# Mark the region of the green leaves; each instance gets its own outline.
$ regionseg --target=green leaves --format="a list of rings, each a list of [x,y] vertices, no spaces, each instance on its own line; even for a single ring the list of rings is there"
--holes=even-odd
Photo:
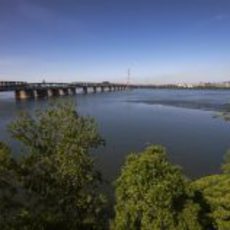
[[[58,150],[62,149],[65,153],[74,150],[87,151],[91,148],[95,148],[104,143],[103,142],[98,133],[94,119],[79,116],[75,110],[73,104],[58,104],[50,107],[44,111],[37,111],[34,117],[31,115],[25,113],[20,115],[19,119],[12,123],[9,128],[12,135],[15,139],[20,141],[28,148],[30,152],[37,152],[40,154],[51,154]]]
[[[89,154],[89,149],[99,147],[103,142],[97,131],[95,123],[91,118],[82,117],[77,114],[72,104],[62,104],[60,105],[54,105],[43,111],[38,111],[34,116],[24,113],[14,122],[10,126],[10,132],[14,138],[24,144],[26,152],[23,157],[15,162],[16,168],[9,166],[12,159],[9,151],[7,147],[0,147],[0,160],[5,171],[9,176],[10,169],[12,171],[13,185],[17,185],[16,189],[18,197],[21,197],[21,202],[19,207],[15,209],[14,221],[11,221],[11,229],[35,229],[51,229],[101,229],[103,225],[103,212],[105,201],[104,197],[97,191],[101,181],[100,175],[94,168],[94,163]],[[3,223],[4,228],[10,227],[6,217]],[[2,172],[1,179],[6,177]],[[3,198],[0,193],[0,203]]]
[[[201,192],[203,198],[210,206],[209,215],[212,220],[214,224],[216,229],[221,230],[226,230],[230,229],[230,152],[228,151],[224,158],[224,162],[222,168],[223,174],[213,175],[201,178],[193,182],[193,187]]]
[[[22,157],[16,160],[12,157],[10,149],[4,144],[0,142],[0,229],[18,230],[73,229],[107,229],[108,216],[105,215],[105,196],[99,192],[101,177],[100,173],[95,170],[93,158],[89,154],[90,149],[96,148],[104,143],[99,134],[94,120],[87,117],[81,117],[75,110],[73,104],[54,105],[43,111],[38,111],[34,116],[24,113],[14,122],[10,126],[10,131],[13,137],[24,145],[25,153]],[[116,194],[115,217],[111,225],[111,229],[118,230],[199,230],[213,229],[226,230],[230,229],[230,154],[226,155],[222,168],[223,174],[205,177],[193,182],[185,178],[180,168],[170,163],[167,158],[166,150],[160,146],[150,146],[144,152],[137,154],[130,154],[121,170],[121,174],[115,182]]]
[[[214,175],[206,177],[204,177],[198,180],[193,183],[194,188],[195,188],[202,192],[202,194],[207,202],[210,206],[211,208],[209,214],[209,216],[213,219],[216,229],[221,230],[226,230],[230,229],[230,178],[229,174],[222,174],[218,175]]]
[[[116,216],[111,228],[116,229],[178,229],[203,229],[199,221],[199,215],[200,209],[199,204],[196,204],[194,200],[194,193],[189,184],[182,174],[179,168],[169,163],[167,159],[165,149],[160,146],[151,146],[142,153],[138,154],[131,154],[127,159],[120,176],[116,182],[116,203],[115,210]]]
[[[222,166],[222,169],[225,174],[229,174],[230,177],[230,151],[228,151],[225,156],[224,158],[224,162]]]

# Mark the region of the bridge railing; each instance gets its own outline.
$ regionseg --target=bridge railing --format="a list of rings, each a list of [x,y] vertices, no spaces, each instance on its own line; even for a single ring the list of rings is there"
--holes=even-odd
[[[22,88],[27,86],[27,83],[26,82],[16,81],[0,81],[0,91],[6,91],[13,90],[17,88]]]
[[[99,87],[104,86],[102,87],[118,86],[126,86],[126,84],[118,83],[102,82],[101,83],[95,82],[74,82],[70,84],[71,86],[78,87],[84,87],[82,86],[89,87]]]
[[[23,85],[28,84],[26,82],[16,81],[0,81],[0,87],[14,86],[17,85]]]
[[[0,81],[0,91],[10,91],[24,89],[38,89],[57,88],[64,88],[91,87],[123,87],[127,85],[123,84],[106,82],[97,83],[91,82],[83,82],[63,83],[56,83],[50,82],[34,83],[30,83],[19,81]]]
[[[44,83],[31,83],[26,86],[29,88],[36,88],[34,89],[41,88],[65,88],[69,87],[70,84],[66,83],[51,83],[48,82]]]

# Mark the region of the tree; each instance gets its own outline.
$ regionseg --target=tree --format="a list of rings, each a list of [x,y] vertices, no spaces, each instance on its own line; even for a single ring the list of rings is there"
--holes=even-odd
[[[16,199],[17,189],[17,183],[16,176],[17,166],[15,161],[10,157],[11,153],[11,152],[7,145],[3,143],[0,142],[0,229],[12,229],[12,222],[14,222],[16,213],[15,210],[19,207],[21,206],[20,202],[21,201]]]
[[[201,178],[193,182],[193,187],[201,192],[203,197],[210,206],[211,208],[209,215],[213,220],[215,228],[219,230],[229,230],[230,228],[230,152],[228,152],[225,157],[225,160],[223,165],[222,166],[223,174],[213,175]]]
[[[202,192],[203,196],[210,205],[211,207],[210,216],[214,221],[214,223],[215,229],[222,230],[229,230],[230,228],[230,179],[229,175],[225,174],[222,174],[218,175],[213,175],[205,177],[202,178],[194,182],[193,186]]]
[[[223,173],[228,174],[230,174],[230,149],[225,155],[224,160],[224,164],[223,162],[222,169]]]
[[[196,198],[195,192],[191,188],[188,180],[182,175],[181,171],[178,167],[171,164],[167,159],[165,149],[159,146],[151,146],[143,152],[139,154],[133,154],[129,155],[122,169],[121,174],[115,183],[116,192],[115,218],[112,224],[112,229],[121,230],[134,230],[138,229],[147,230],[149,229],[156,230],[168,229],[193,230],[205,229],[202,224],[206,221],[201,219],[202,211],[200,205],[195,202]]]
[[[14,122],[10,125],[10,131],[13,137],[25,146],[23,157],[14,161],[7,147],[3,147],[0,153],[0,159],[2,164],[0,174],[1,181],[8,181],[10,185],[3,185],[3,192],[0,193],[0,203],[3,203],[5,190],[13,186],[15,195],[8,201],[16,205],[13,216],[11,212],[0,215],[4,220],[2,224],[3,229],[99,229],[103,227],[103,211],[105,200],[103,196],[98,192],[98,187],[101,181],[100,174],[94,169],[94,162],[92,158],[89,154],[90,149],[95,148],[104,143],[99,135],[94,120],[87,117],[80,117],[72,104],[65,104],[51,106],[44,111],[39,111],[33,116],[26,113],[22,114],[19,119]],[[9,180],[5,179],[8,177],[12,178]]]

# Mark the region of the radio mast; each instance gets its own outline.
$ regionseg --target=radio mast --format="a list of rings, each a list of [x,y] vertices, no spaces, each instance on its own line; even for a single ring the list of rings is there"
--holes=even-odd
[[[130,82],[131,72],[130,68],[128,68],[127,77],[127,88],[129,88]]]

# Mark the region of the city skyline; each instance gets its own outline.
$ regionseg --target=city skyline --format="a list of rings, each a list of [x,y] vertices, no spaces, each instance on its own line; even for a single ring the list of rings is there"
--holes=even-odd
[[[127,70],[131,69],[131,83],[157,84],[187,82],[221,82],[230,80],[230,2],[226,0],[193,0],[189,1],[175,0],[171,1],[167,0],[156,1],[144,0],[123,1],[119,0],[79,0],[75,1],[71,0],[64,1],[60,0],[53,1],[37,0],[32,1],[26,0],[0,0],[0,80],[19,80],[31,82],[44,80],[49,81],[71,82],[76,81],[100,81],[123,82],[127,81]]]

